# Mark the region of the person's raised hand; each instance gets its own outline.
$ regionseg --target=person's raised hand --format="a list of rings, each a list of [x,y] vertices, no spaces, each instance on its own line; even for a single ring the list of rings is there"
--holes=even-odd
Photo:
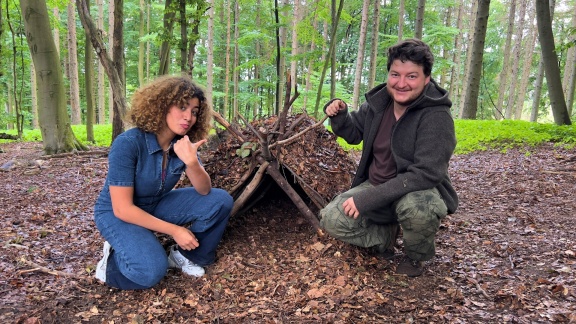
[[[198,158],[197,152],[199,147],[208,141],[205,138],[197,142],[192,143],[187,135],[186,135],[174,144],[174,152],[187,166],[199,163]]]
[[[341,100],[338,99],[333,101],[327,106],[325,110],[326,114],[330,117],[336,116],[340,111],[346,109],[346,103],[345,103]]]

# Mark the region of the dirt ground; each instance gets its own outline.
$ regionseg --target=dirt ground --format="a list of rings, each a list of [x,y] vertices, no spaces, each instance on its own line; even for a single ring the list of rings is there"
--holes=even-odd
[[[437,254],[421,277],[411,278],[395,275],[396,261],[381,261],[364,250],[341,243],[328,236],[319,237],[290,201],[277,190],[273,190],[249,211],[232,218],[218,253],[218,262],[207,269],[207,275],[199,279],[189,278],[172,269],[157,287],[143,291],[121,291],[109,288],[93,279],[94,268],[101,256],[102,241],[92,219],[92,206],[105,178],[107,167],[106,154],[80,155],[43,159],[41,143],[0,144],[0,303],[0,323],[385,323],[576,322],[576,234],[574,229],[576,210],[576,152],[547,145],[536,148],[481,152],[454,157],[450,169],[453,182],[460,196],[460,209],[445,219],[437,238]]]

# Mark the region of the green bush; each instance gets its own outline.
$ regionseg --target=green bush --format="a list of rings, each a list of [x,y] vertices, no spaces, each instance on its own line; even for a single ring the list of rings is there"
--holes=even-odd
[[[552,143],[569,148],[576,147],[576,126],[558,126],[554,124],[543,124],[524,121],[516,121],[506,120],[502,121],[472,120],[455,120],[456,137],[458,141],[455,154],[463,154],[490,149],[497,149],[504,152],[508,149],[516,147],[531,147],[545,143]],[[106,147],[110,145],[111,141],[112,125],[94,125],[94,131],[95,143],[86,142],[86,125],[73,125],[72,128],[78,140],[87,145],[91,146]],[[23,141],[42,141],[40,130],[33,130],[25,130],[23,134]],[[349,145],[341,138],[337,138],[338,143],[346,150],[361,150],[363,144],[355,145]],[[16,130],[0,131],[16,135]],[[6,140],[0,140],[0,143],[9,142]],[[330,130],[330,126],[325,126]]]

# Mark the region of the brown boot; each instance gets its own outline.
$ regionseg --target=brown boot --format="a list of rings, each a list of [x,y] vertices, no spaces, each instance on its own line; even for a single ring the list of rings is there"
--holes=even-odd
[[[398,274],[405,275],[409,277],[416,277],[422,275],[424,262],[420,261],[417,261],[413,260],[407,256],[403,256],[403,257],[398,265],[396,269],[396,273]]]

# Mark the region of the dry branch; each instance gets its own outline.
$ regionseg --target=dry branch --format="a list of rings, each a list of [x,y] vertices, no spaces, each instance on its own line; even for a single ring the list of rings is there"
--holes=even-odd
[[[268,162],[264,162],[254,176],[250,182],[245,188],[241,195],[235,200],[233,208],[231,212],[231,216],[234,216],[252,195],[255,189],[257,188],[263,177],[269,164]]]

